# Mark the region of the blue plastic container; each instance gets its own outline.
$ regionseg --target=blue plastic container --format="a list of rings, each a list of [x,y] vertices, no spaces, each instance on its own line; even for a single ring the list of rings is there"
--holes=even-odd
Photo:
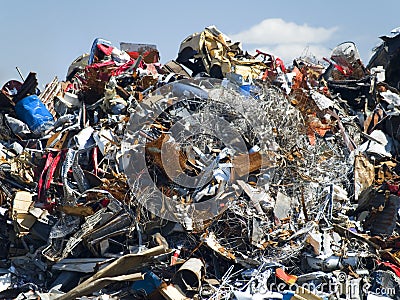
[[[51,128],[55,122],[53,117],[46,107],[36,95],[28,96],[17,102],[14,108],[17,116],[20,120],[27,124],[29,128],[33,133],[38,134],[42,133],[46,130]]]

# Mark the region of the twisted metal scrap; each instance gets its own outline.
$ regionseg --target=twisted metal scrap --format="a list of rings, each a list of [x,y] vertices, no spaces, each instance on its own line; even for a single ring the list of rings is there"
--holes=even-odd
[[[200,80],[196,83],[203,89],[207,87],[209,97],[205,99],[196,99],[201,103],[193,114],[203,126],[192,126],[191,143],[203,148],[210,143],[221,150],[221,146],[206,135],[222,129],[210,126],[215,115],[229,122],[231,129],[236,130],[249,146],[259,146],[260,152],[276,154],[269,158],[275,165],[271,168],[262,168],[255,174],[258,179],[257,188],[270,196],[273,204],[278,192],[292,198],[289,213],[289,221],[279,225],[268,207],[262,215],[252,204],[243,193],[230,202],[228,211],[215,217],[208,230],[214,232],[218,241],[222,246],[235,252],[235,256],[241,258],[246,262],[260,263],[262,256],[284,262],[296,257],[304,246],[305,235],[315,227],[315,221],[323,219],[327,222],[341,211],[341,206],[346,204],[347,199],[337,205],[333,203],[333,187],[337,186],[351,192],[352,159],[340,136],[333,134],[328,138],[318,138],[315,146],[311,146],[306,134],[306,124],[299,110],[293,106],[279,89],[261,85],[254,97],[243,95],[241,91],[232,86],[221,90],[214,81],[206,82]],[[130,185],[138,196],[137,200],[141,203],[151,198],[154,191],[137,190],[135,184]],[[142,109],[137,110],[136,122],[132,122],[131,131],[139,131],[141,114],[151,114],[151,107],[146,107],[146,112]],[[264,243],[262,247],[251,241],[252,232],[256,227],[264,237]],[[172,187],[175,191],[184,190],[177,180]],[[169,113],[167,121],[176,122],[180,120]],[[164,100],[156,102],[156,106],[168,102]],[[180,148],[187,146],[183,138]],[[302,208],[298,203],[304,203]]]
[[[315,146],[311,146],[306,135],[305,124],[299,110],[291,105],[282,92],[276,89],[264,87],[259,99],[243,103],[241,98],[236,98],[237,103],[231,104],[236,107],[245,107],[249,105],[253,108],[241,111],[248,119],[253,120],[251,128],[254,135],[264,141],[265,149],[275,150],[279,154],[275,168],[261,171],[259,178],[266,174],[270,181],[265,185],[259,184],[258,188],[262,189],[274,197],[279,192],[295,199],[294,204],[305,203],[303,208],[292,206],[290,218],[290,223],[283,226],[275,226],[274,221],[269,217],[258,214],[243,195],[230,205],[229,211],[215,221],[208,229],[216,234],[219,243],[223,246],[232,250],[236,253],[259,262],[263,256],[289,265],[291,259],[297,257],[304,246],[305,234],[314,228],[315,224],[312,220],[328,219],[340,213],[343,206],[348,204],[349,199],[333,207],[332,202],[332,186],[338,186],[352,192],[352,179],[353,163],[348,151],[344,144],[340,135],[334,135],[328,139],[320,138]],[[276,242],[271,244],[264,249],[251,244],[252,225],[255,218],[261,220],[257,225],[268,239]]]

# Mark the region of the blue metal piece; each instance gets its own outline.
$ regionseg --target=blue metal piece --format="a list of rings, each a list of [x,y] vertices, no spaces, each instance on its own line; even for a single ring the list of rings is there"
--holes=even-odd
[[[291,300],[292,298],[295,294],[293,291],[285,291],[281,294],[283,294],[283,300]]]
[[[148,295],[152,293],[162,284],[162,280],[156,275],[152,272],[148,272],[144,275],[144,279],[139,281],[135,281],[131,286],[132,290],[139,291],[143,291]]]
[[[93,42],[91,49],[90,56],[89,55],[88,65],[91,65],[93,63],[94,59],[95,52],[98,44],[102,44],[107,46],[111,46],[111,42],[107,40],[105,40],[101,38],[96,38]]]

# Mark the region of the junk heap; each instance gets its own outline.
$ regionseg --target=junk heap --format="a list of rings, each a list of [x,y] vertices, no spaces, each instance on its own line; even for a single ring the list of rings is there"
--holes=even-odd
[[[82,55],[71,64],[64,82],[55,78],[40,92],[35,73],[31,72],[23,81],[11,80],[4,84],[0,93],[1,108],[0,181],[0,298],[5,299],[354,299],[400,299],[400,231],[398,219],[400,208],[400,131],[400,35],[385,36],[367,66],[363,65],[354,42],[345,42],[333,49],[330,57],[320,61],[311,56],[299,57],[289,66],[273,55],[259,51],[252,56],[211,25],[183,40],[176,59],[161,65],[156,45],[121,43],[120,50],[104,39],[95,39],[89,54]]]

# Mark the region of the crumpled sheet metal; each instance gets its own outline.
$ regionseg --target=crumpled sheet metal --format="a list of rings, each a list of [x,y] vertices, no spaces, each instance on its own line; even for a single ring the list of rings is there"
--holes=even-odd
[[[210,26],[200,33],[195,33],[185,39],[181,44],[178,55],[177,61],[193,71],[193,76],[204,71],[208,73],[213,77],[220,78],[228,77],[229,72],[241,76],[245,82],[251,82],[252,80],[263,76],[269,66],[265,63],[246,53],[240,48],[239,42],[233,42],[225,35],[214,26]],[[190,61],[192,58],[194,62]]]
[[[272,55],[258,51],[255,56],[241,56],[243,50],[214,27],[209,27],[201,33],[193,35],[182,43],[177,60],[161,66],[155,45],[126,44],[121,51],[102,39],[96,39],[89,54],[77,59],[71,66],[67,82],[59,82],[56,77],[39,97],[55,119],[54,126],[36,136],[14,115],[10,90],[1,97],[7,104],[5,117],[0,119],[2,143],[0,149],[0,257],[5,259],[1,279],[5,286],[0,296],[6,298],[41,297],[71,299],[85,295],[89,298],[114,297],[133,299],[234,299],[252,299],[270,297],[282,299],[318,299],[346,297],[348,288],[363,286],[351,292],[353,299],[388,297],[398,299],[394,286],[400,275],[400,245],[397,239],[400,186],[398,171],[398,91],[386,83],[385,79],[395,80],[394,75],[381,68],[368,72],[363,66],[354,43],[344,43],[333,49],[328,65],[306,57],[295,59],[293,67],[285,67],[282,61]],[[17,99],[34,91],[37,83],[32,73]],[[159,284],[148,289],[150,295],[135,287],[152,284],[146,279],[150,269]],[[192,78],[179,62],[186,64],[192,72],[212,76]],[[192,57],[187,47],[203,48]],[[11,81],[7,86],[23,86]],[[132,285],[131,280],[140,280],[140,284]]]

